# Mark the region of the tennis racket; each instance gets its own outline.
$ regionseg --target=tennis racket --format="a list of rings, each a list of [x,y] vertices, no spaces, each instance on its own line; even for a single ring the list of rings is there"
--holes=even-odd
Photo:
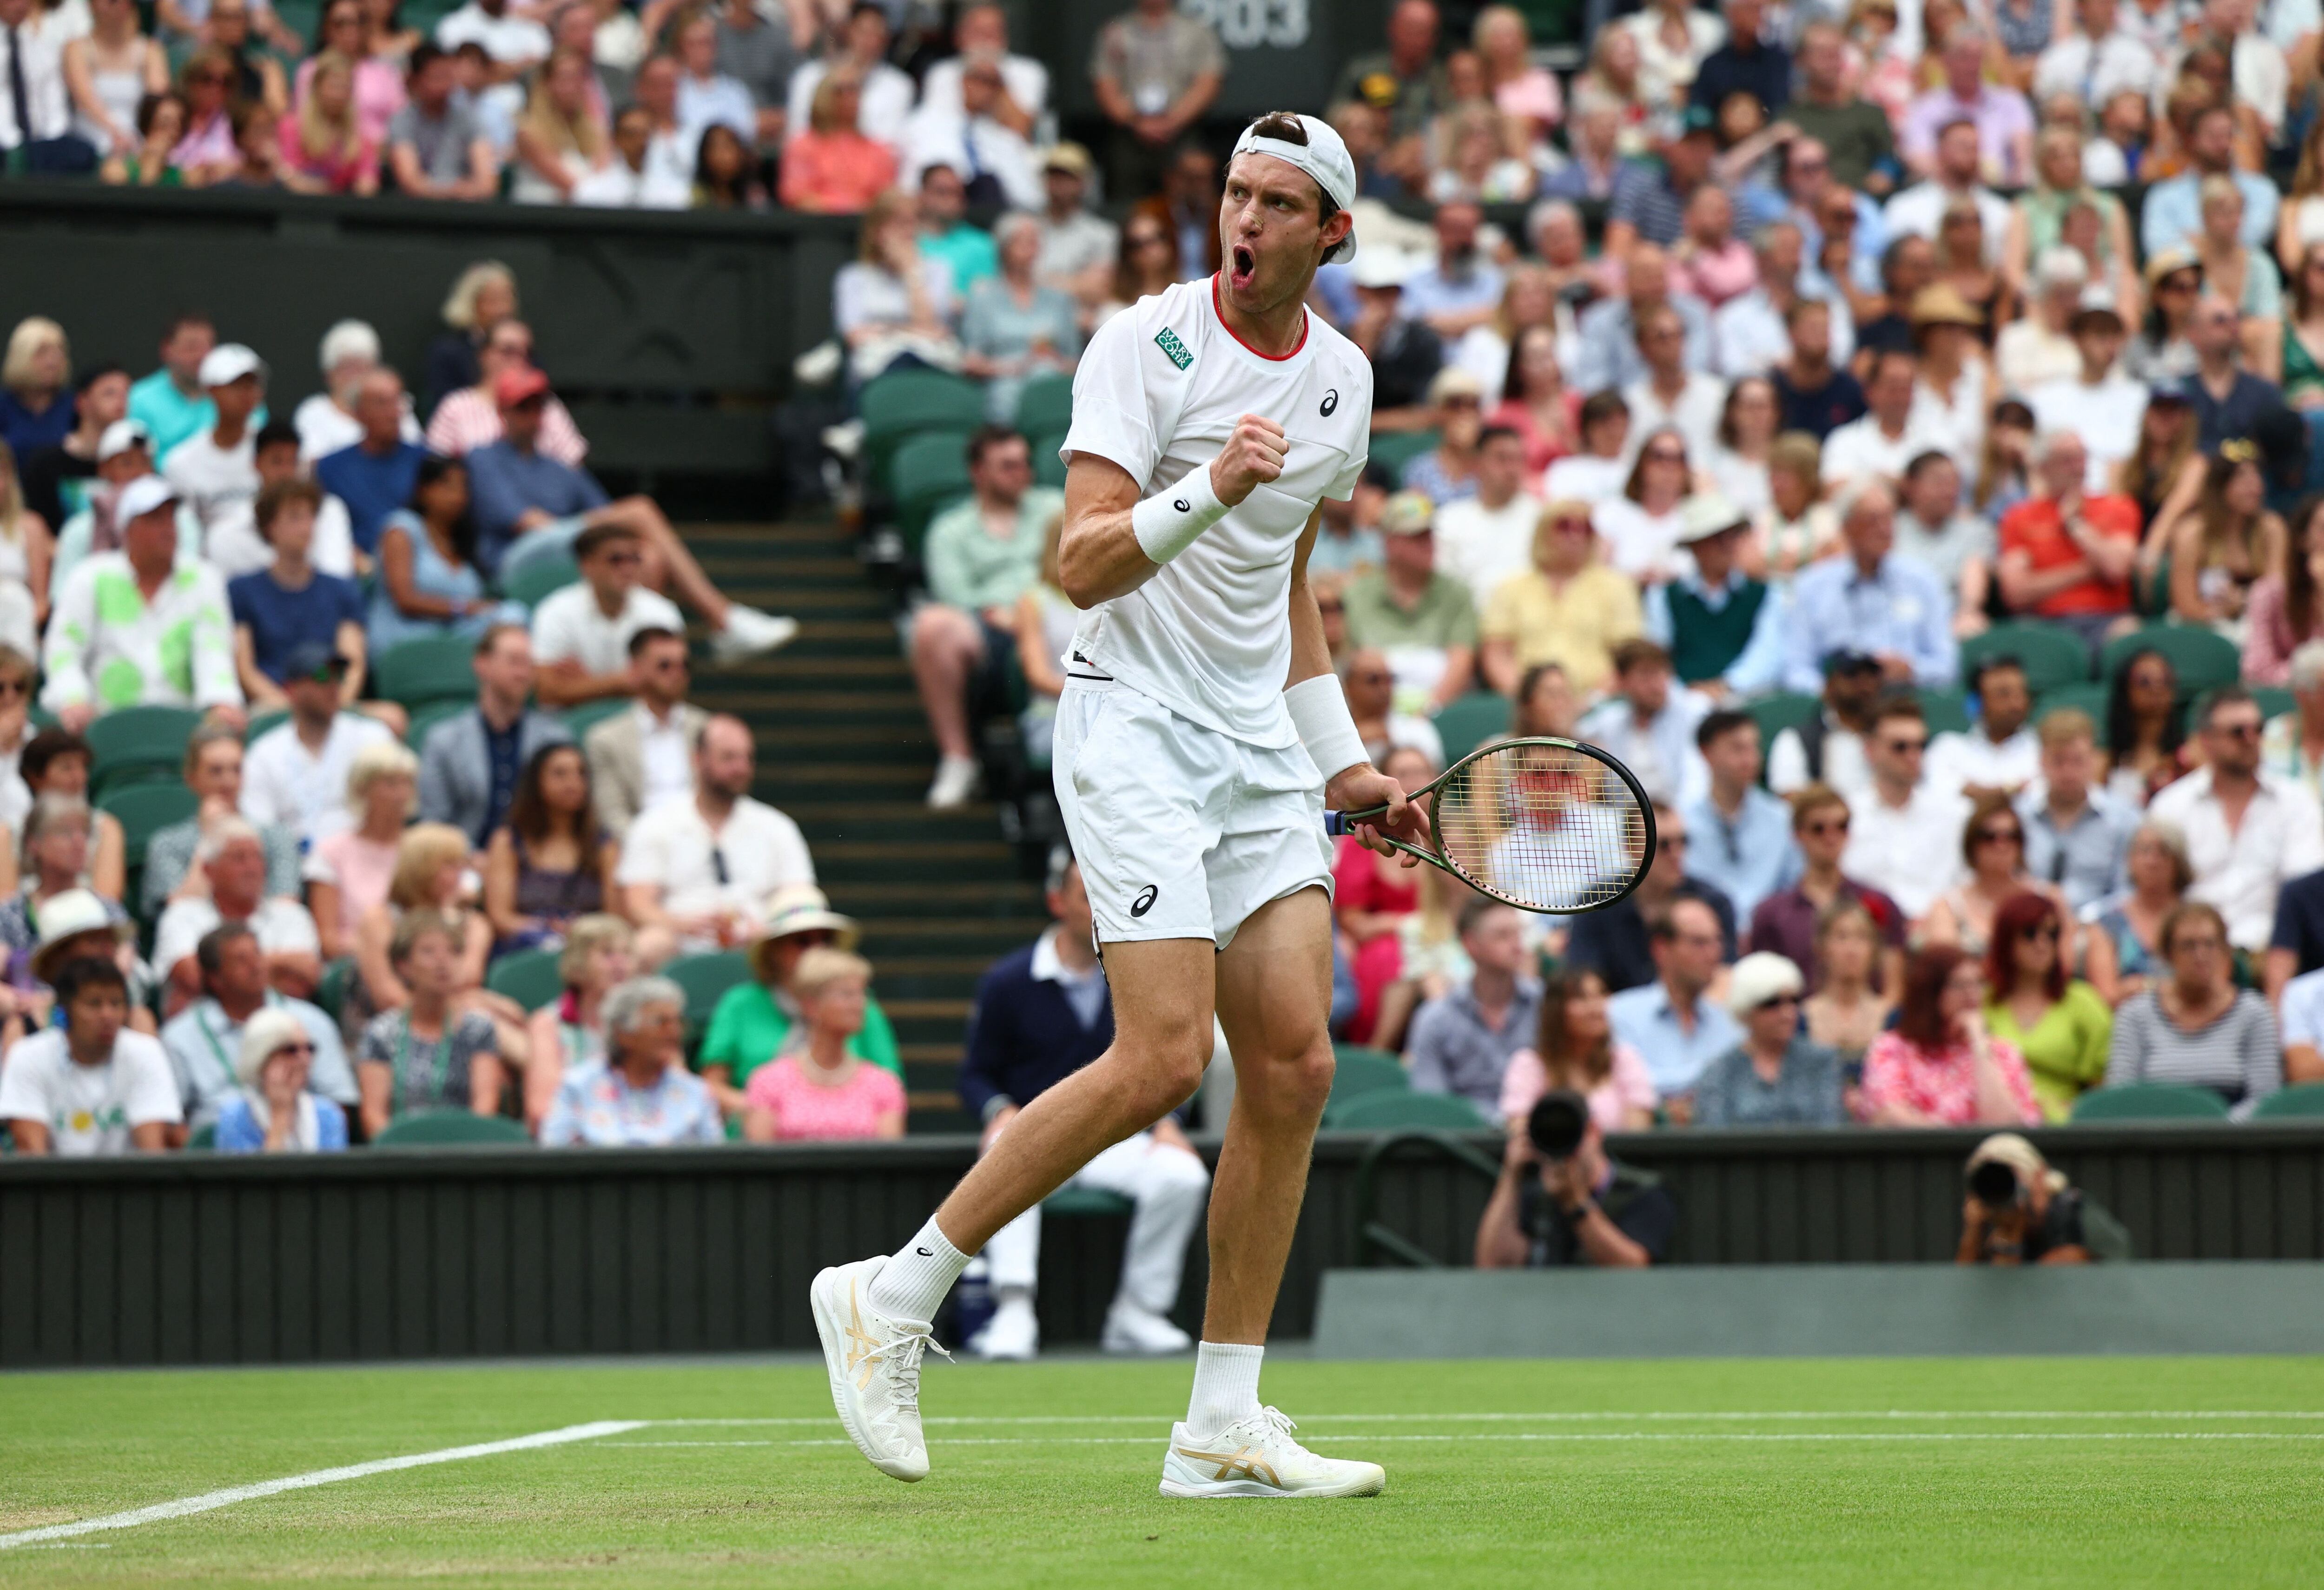
[[[1407,799],[1424,803],[1432,830],[1426,847],[1381,833],[1375,825],[1388,808],[1326,814],[1327,831],[1342,836],[1367,826],[1396,849],[1437,867],[1488,896],[1525,911],[1552,914],[1575,914],[1610,907],[1635,890],[1653,861],[1657,841],[1651,804],[1631,771],[1599,747],[1563,738],[1538,737],[1500,741],[1470,753]]]

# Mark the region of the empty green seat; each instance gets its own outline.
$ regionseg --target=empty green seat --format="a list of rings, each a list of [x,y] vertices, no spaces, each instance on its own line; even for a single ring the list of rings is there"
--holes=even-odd
[[[96,790],[111,781],[133,782],[136,780],[120,780],[120,774],[134,773],[173,777],[180,773],[189,739],[203,716],[198,710],[174,707],[142,706],[122,708],[94,718],[83,733],[91,751],[90,784]]]
[[[585,740],[589,731],[598,724],[630,709],[633,703],[627,698],[609,698],[564,709],[558,715],[576,742]]]
[[[687,993],[687,1021],[696,1025],[706,1022],[721,997],[731,988],[751,977],[751,968],[743,953],[733,951],[724,951],[682,957],[666,965],[661,974],[675,982]]]
[[[1435,430],[1415,432],[1375,432],[1369,440],[1369,459],[1400,477],[1403,467],[1411,459],[1435,448],[1441,439]]]
[[[1490,690],[1475,690],[1455,698],[1434,715],[1432,720],[1443,743],[1448,765],[1494,736],[1508,732],[1514,709],[1508,698]]]
[[[864,425],[864,458],[872,481],[887,481],[889,463],[899,448],[909,438],[936,430],[964,437],[984,421],[984,399],[980,387],[963,377],[934,369],[913,369],[885,374],[865,385],[858,396],[858,414]]]
[[[2250,1119],[2297,1119],[2324,1116],[2324,1084],[2309,1083],[2288,1086],[2262,1099],[2254,1109]]]
[[[1767,696],[1745,703],[1742,708],[1758,726],[1762,742],[1763,754],[1772,751],[1775,738],[1784,729],[1803,727],[1813,720],[1821,709],[1820,698],[1812,695],[1785,692]]]
[[[1129,1198],[1100,1189],[1066,1188],[1050,1196],[1040,1205],[1044,1215],[1050,1216],[1127,1216],[1132,1212],[1133,1205]]]
[[[505,956],[493,962],[487,974],[486,987],[507,996],[531,1012],[555,1001],[563,992],[559,952],[537,948]]]
[[[200,802],[191,789],[181,781],[158,782],[137,783],[108,793],[98,803],[99,809],[114,816],[123,825],[126,865],[131,868],[142,866],[151,837],[161,829],[195,817]]]
[[[1957,689],[1923,689],[1916,692],[1929,732],[1932,735],[1946,733],[1967,734],[1971,726],[1965,693]]]
[[[2274,687],[2251,687],[2251,692],[2265,718],[2272,718],[2293,712],[2296,708],[2296,700],[2290,689]]]
[[[2084,1094],[2074,1104],[2070,1118],[2072,1123],[2142,1120],[2227,1120],[2228,1109],[2217,1094],[2206,1089],[2183,1085],[2146,1083],[2104,1086]]]
[[[245,744],[253,744],[267,733],[289,721],[290,715],[287,708],[272,708],[250,714],[247,717],[244,737]]]
[[[493,1147],[530,1146],[531,1139],[521,1123],[500,1116],[485,1116],[453,1108],[416,1112],[396,1119],[374,1141],[374,1147],[458,1146]]]
[[[379,696],[412,708],[432,702],[454,700],[473,704],[479,689],[473,666],[474,641],[456,634],[411,638],[389,648],[376,659],[373,675]]]
[[[439,725],[469,710],[474,703],[466,700],[452,699],[429,703],[411,710],[405,743],[415,755],[423,753],[429,737]]]
[[[1335,1070],[1329,1105],[1337,1105],[1370,1093],[1383,1091],[1405,1092],[1410,1089],[1408,1072],[1396,1055],[1379,1049],[1352,1045],[1334,1044]]]
[[[924,539],[928,522],[942,507],[969,494],[972,484],[965,457],[966,439],[955,433],[937,432],[915,436],[898,448],[890,474],[899,528],[908,542],[917,550]]]
[[[1323,1124],[1331,1129],[1379,1131],[1405,1129],[1478,1130],[1488,1125],[1483,1117],[1467,1099],[1450,1095],[1381,1089],[1357,1095],[1342,1104],[1327,1106]]]
[[[2036,724],[2054,711],[2068,709],[2080,710],[2090,717],[2097,729],[2099,744],[2104,747],[2107,735],[2107,709],[2110,686],[2102,683],[2086,682],[2058,687],[2043,692],[2038,699],[2034,716]]]
[[[560,588],[577,581],[580,577],[577,565],[568,552],[561,555],[543,555],[525,561],[503,581],[503,595],[531,608]]]
[[[215,1150],[217,1131],[215,1122],[205,1122],[191,1132],[185,1146],[189,1151],[209,1151]]]
[[[2156,650],[2172,662],[2182,698],[2236,682],[2240,676],[2241,654],[2234,642],[2203,626],[2166,623],[2151,624],[2107,642],[2101,653],[2099,675],[2109,682],[2129,657],[2144,650]]]
[[[1067,467],[1061,455],[1066,433],[1062,431],[1034,436],[1030,444],[1032,467],[1036,483],[1054,489],[1063,489],[1066,480]]]
[[[1029,380],[1021,389],[1014,421],[1015,430],[1028,437],[1062,433],[1070,429],[1074,380],[1068,375],[1054,375]]]
[[[1997,624],[1980,634],[1960,642],[1960,675],[1966,681],[1978,665],[1988,658],[2015,657],[2024,667],[2030,689],[2038,696],[2059,687],[2086,681],[2091,673],[2089,647],[2074,633],[2046,624],[2015,622]]]

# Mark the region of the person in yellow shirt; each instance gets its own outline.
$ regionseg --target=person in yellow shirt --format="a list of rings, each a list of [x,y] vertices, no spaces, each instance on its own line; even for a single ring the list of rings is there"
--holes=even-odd
[[[1480,628],[1483,672],[1492,689],[1511,695],[1525,670],[1554,661],[1564,670],[1575,691],[1587,699],[1603,689],[1610,678],[1612,648],[1642,632],[1640,599],[1634,581],[1600,560],[1589,503],[1569,497],[1545,506],[1536,529],[1532,569],[1504,579],[1489,598]]]

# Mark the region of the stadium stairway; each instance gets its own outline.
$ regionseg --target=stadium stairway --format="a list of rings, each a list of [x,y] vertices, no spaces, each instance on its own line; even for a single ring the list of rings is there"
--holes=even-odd
[[[701,669],[694,697],[704,707],[736,714],[752,726],[758,744],[757,795],[799,823],[834,907],[862,923],[862,952],[874,964],[874,991],[894,1024],[906,1068],[912,1132],[973,1130],[954,1093],[961,1043],[976,979],[990,964],[1047,925],[1038,886],[1020,874],[1017,849],[1002,838],[994,808],[982,802],[954,814],[931,813],[922,801],[936,758],[899,642],[890,600],[856,559],[848,532],[834,522],[690,526],[681,532],[714,581],[734,598],[801,621],[801,636],[779,654],[736,669]]]

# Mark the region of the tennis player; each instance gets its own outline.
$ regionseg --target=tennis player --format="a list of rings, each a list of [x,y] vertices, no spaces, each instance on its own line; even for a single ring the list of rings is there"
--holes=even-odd
[[[1076,374],[1060,564],[1064,588],[1086,612],[1068,654],[1055,740],[1055,785],[1088,892],[1115,1012],[1116,1040],[1104,1055],[1024,1108],[918,1234],[895,1253],[822,1271],[810,1291],[838,1414],[864,1456],[890,1476],[918,1481],[928,1469],[918,1406],[918,1368],[935,1313],[971,1254],[1091,1160],[1192,1096],[1211,1053],[1215,1011],[1236,1065],[1237,1087],[1210,1198],[1210,1287],[1189,1410],[1163,1458],[1162,1493],[1184,1497],[1365,1495],[1383,1488],[1381,1467],[1311,1454],[1257,1394],[1263,1344],[1304,1192],[1314,1133],[1330,1087],[1330,854],[1321,821],[1324,796],[1343,810],[1388,806],[1379,827],[1406,839],[1425,838],[1425,818],[1369,761],[1334,674],[1305,569],[1323,499],[1350,497],[1367,458],[1372,379],[1364,355],[1303,307],[1320,263],[1351,256],[1355,170],[1340,136],[1318,117],[1276,113],[1241,134],[1226,176],[1220,220],[1224,265],[1217,276],[1173,287],[1116,315],[1093,337]]]

